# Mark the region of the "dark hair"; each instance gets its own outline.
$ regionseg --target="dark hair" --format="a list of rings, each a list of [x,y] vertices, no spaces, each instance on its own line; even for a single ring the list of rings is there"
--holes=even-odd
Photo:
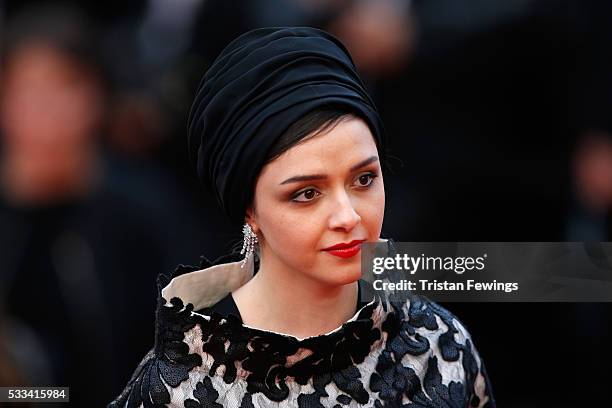
[[[101,45],[96,25],[79,9],[68,4],[58,5],[35,4],[26,7],[10,19],[2,43],[2,61],[10,59],[11,55],[23,47],[27,47],[32,44],[41,44],[77,62],[101,80],[104,79],[102,56],[99,50]]]
[[[294,146],[303,142],[321,133],[332,129],[341,121],[349,116],[359,117],[347,109],[331,107],[331,108],[318,109],[310,112],[295,122],[285,131],[268,152],[266,163],[269,163]]]

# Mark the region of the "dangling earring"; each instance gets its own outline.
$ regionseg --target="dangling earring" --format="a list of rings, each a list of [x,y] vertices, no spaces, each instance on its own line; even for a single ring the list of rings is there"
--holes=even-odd
[[[258,242],[257,235],[253,231],[251,226],[246,222],[243,228],[243,233],[244,237],[243,240],[243,245],[240,254],[246,254],[241,264],[242,269],[246,263],[253,253],[254,249]]]

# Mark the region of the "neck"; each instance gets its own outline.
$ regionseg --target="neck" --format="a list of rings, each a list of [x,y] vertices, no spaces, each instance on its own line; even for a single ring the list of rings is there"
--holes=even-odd
[[[298,273],[262,263],[260,269],[256,275],[246,284],[233,293],[234,299],[240,311],[244,324],[252,327],[291,335],[298,338],[304,338],[327,333],[339,327],[354,315],[358,291],[357,282],[336,286],[329,286]]]

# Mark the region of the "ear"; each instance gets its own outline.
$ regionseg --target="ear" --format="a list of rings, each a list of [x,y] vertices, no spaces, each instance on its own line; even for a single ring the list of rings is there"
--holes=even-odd
[[[256,219],[256,214],[254,208],[251,206],[246,210],[245,221],[247,223],[250,225],[254,233],[257,234],[259,233],[259,228]]]

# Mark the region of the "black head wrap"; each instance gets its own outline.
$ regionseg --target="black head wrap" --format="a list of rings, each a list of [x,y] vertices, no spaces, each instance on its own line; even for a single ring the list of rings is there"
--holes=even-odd
[[[383,128],[374,104],[358,75],[354,64],[347,50],[340,41],[324,31],[312,28],[266,28],[253,30],[237,38],[226,47],[208,70],[200,83],[188,120],[189,157],[196,166],[199,178],[213,190],[220,205],[234,222],[243,223],[246,210],[251,201],[257,176],[265,164],[267,153],[288,127],[305,115],[319,108],[339,107],[349,110],[365,120],[375,138],[380,155],[383,161]]]

